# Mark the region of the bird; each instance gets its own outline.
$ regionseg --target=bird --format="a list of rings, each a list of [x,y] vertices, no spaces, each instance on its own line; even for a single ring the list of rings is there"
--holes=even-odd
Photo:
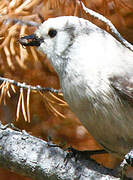
[[[50,18],[42,23],[32,35],[26,36],[21,38],[20,43],[25,46],[36,46],[38,50],[44,53],[48,58],[52,66],[53,66],[59,77],[60,84],[64,97],[70,108],[72,110],[89,132],[95,139],[107,152],[111,153],[115,156],[122,158],[133,148],[133,52],[107,32],[89,21],[75,16],[59,16],[61,17]]]

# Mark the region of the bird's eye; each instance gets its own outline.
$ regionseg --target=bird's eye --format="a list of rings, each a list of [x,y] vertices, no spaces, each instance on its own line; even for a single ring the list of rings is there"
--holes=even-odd
[[[52,38],[56,36],[57,32],[55,29],[50,29],[48,33],[48,35]]]

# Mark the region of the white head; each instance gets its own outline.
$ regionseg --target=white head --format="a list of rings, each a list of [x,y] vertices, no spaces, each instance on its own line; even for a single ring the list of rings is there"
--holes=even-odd
[[[40,39],[42,39],[42,42],[41,42],[39,47],[37,48],[46,54],[51,62],[53,66],[58,73],[62,70],[62,65],[64,68],[65,60],[69,58],[70,57],[67,57],[69,51],[75,41],[78,37],[78,36],[82,36],[84,34],[88,34],[97,31],[102,31],[102,30],[90,22],[84,19],[79,18],[74,16],[62,16],[64,17],[51,18],[46,21],[42,24],[40,26],[35,33],[35,36]]]

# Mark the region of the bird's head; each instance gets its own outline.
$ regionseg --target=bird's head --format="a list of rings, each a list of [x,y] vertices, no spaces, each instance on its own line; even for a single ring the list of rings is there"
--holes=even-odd
[[[83,19],[73,16],[61,16],[63,17],[51,18],[49,19],[40,25],[33,35],[27,36],[20,38],[20,42],[22,45],[29,46],[37,46],[40,51],[47,55],[56,71],[60,71],[59,70],[62,64],[64,64],[67,59],[69,59],[68,54],[70,50],[78,36],[82,36],[83,34],[90,33],[93,29],[93,31],[98,28],[97,27],[85,19]],[[86,25],[90,23],[89,26]]]

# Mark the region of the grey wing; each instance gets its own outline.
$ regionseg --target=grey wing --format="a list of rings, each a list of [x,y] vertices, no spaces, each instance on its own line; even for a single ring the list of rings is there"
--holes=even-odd
[[[109,79],[110,81],[111,86],[113,87],[116,92],[122,99],[127,101],[129,103],[133,105],[133,76],[132,78],[130,77],[124,77],[118,76],[120,77],[114,77]]]

